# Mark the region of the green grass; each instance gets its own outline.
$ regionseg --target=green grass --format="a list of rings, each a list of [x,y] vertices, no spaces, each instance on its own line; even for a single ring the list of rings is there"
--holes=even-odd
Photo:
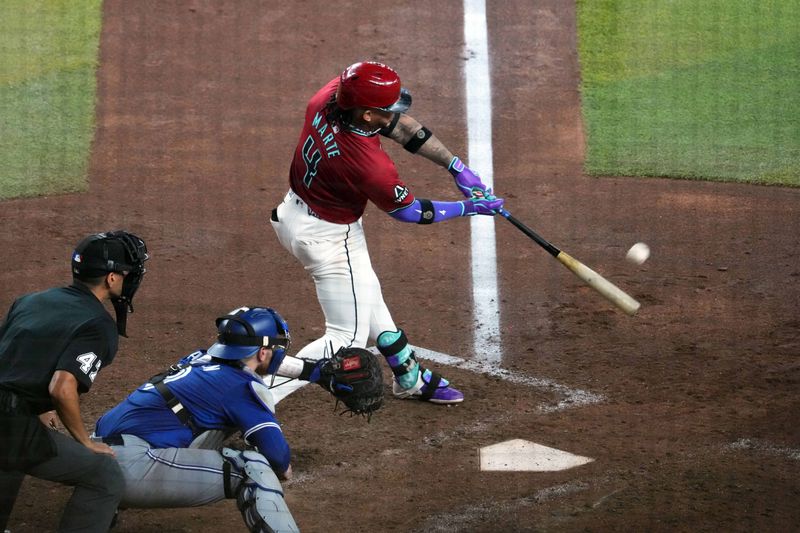
[[[581,64],[583,111],[588,137],[586,172],[598,175],[660,176],[800,186],[800,0],[578,0],[579,50]]]
[[[94,128],[95,75],[101,18],[101,0],[0,0],[0,198],[38,195],[85,190],[88,159]]]

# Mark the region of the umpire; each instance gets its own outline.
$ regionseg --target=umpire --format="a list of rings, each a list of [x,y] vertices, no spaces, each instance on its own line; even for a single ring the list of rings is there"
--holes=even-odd
[[[126,336],[127,311],[133,311],[132,299],[145,273],[144,262],[149,258],[144,240],[123,230],[91,235],[79,242],[72,256],[73,284],[25,295],[14,301],[0,330],[0,531],[4,531],[25,474],[75,487],[62,516],[58,531],[104,532],[108,530],[123,492],[124,483],[121,471],[109,446],[90,440],[80,412],[79,395],[88,391],[100,370],[112,363],[118,348],[118,335]],[[74,439],[56,431],[53,409]],[[103,304],[110,300],[116,315],[116,323]]]

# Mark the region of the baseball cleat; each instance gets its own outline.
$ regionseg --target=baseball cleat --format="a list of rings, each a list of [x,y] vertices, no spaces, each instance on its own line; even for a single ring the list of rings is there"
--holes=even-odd
[[[412,393],[407,389],[402,388],[397,382],[393,382],[393,393],[397,398],[406,399],[412,399],[439,404],[451,404],[463,402],[464,397],[463,393],[451,386],[447,380],[437,373],[433,372],[429,370],[420,368],[422,385],[419,389]]]

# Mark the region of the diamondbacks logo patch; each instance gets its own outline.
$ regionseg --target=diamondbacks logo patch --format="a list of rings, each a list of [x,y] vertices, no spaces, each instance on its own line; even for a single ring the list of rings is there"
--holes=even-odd
[[[407,187],[399,185],[394,186],[395,203],[401,203],[408,197],[409,191]]]

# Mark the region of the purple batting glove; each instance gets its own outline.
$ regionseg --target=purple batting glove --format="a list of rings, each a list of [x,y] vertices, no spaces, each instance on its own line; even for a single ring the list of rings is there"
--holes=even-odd
[[[449,165],[448,170],[454,178],[456,184],[459,189],[466,198],[482,198],[486,196],[486,191],[487,187],[481,180],[478,174],[465,165],[458,157],[454,157]]]
[[[491,190],[489,190],[486,198],[473,198],[461,202],[464,206],[464,211],[462,216],[485,215],[493,216],[501,209],[504,203],[504,199],[495,197],[491,195]]]

